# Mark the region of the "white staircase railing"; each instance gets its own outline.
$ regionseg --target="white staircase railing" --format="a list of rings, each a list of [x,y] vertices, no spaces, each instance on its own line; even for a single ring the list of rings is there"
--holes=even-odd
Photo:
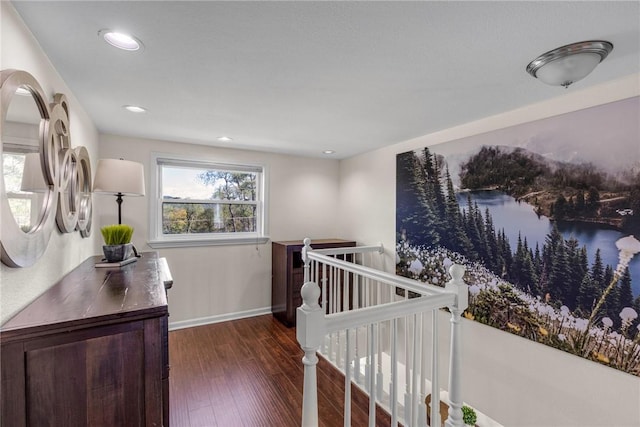
[[[376,426],[376,403],[389,411],[392,427],[401,423],[406,427],[427,426],[426,395],[430,393],[431,426],[441,426],[440,409],[438,326],[439,308],[448,308],[451,314],[451,335],[449,359],[448,416],[445,427],[462,427],[461,366],[461,315],[468,305],[468,286],[463,282],[464,266],[452,265],[450,269],[451,279],[444,288],[394,275],[366,266],[354,263],[358,254],[382,252],[382,246],[312,250],[310,239],[305,239],[303,251],[304,271],[304,284],[301,291],[303,305],[297,309],[297,338],[303,350],[304,379],[302,421],[302,427],[314,427],[318,425],[318,407],[316,366],[319,352],[345,374],[344,427],[351,426],[351,383],[359,386],[369,397],[369,426]]]

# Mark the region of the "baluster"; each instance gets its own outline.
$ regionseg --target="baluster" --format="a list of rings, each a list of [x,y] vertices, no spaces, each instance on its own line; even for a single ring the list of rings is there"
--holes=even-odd
[[[376,414],[375,410],[376,406],[376,393],[374,369],[375,369],[376,357],[377,335],[375,332],[375,325],[371,324],[369,327],[369,335],[370,343],[369,352],[371,359],[369,366],[369,414],[369,427],[375,427]]]
[[[315,277],[314,276],[314,272],[316,260],[310,260],[309,273],[309,281],[316,282],[317,284],[317,281]],[[303,278],[303,284],[305,283]]]
[[[419,351],[421,347],[420,338],[420,322],[418,322],[418,314],[413,314],[413,352],[411,368],[412,377],[411,394],[412,401],[411,406],[411,426],[417,426],[418,396],[418,390],[419,368],[421,364],[420,355]]]
[[[391,423],[391,427],[397,427],[398,422],[397,399],[397,379],[398,375],[397,368],[397,339],[398,319],[394,318],[392,321],[390,346],[391,350],[391,372],[390,395]]]
[[[451,312],[451,338],[450,359],[449,382],[449,414],[445,425],[448,427],[456,427],[463,426],[462,413],[461,366],[462,368],[461,316],[462,312],[468,307],[468,287],[462,279],[465,269],[463,266],[454,264],[450,267],[449,272],[452,278],[445,286],[445,290],[457,294],[456,302],[449,308]]]
[[[390,302],[395,300],[395,287],[393,286],[389,286],[389,293],[388,297]]]
[[[365,303],[365,307],[367,307],[371,306],[371,294],[370,283],[370,279],[365,277],[364,280],[364,285],[366,296]]]
[[[336,292],[337,304],[337,308],[336,312],[343,312],[342,289],[342,276],[343,272],[337,267],[335,269]],[[336,347],[337,347],[335,359],[336,366],[340,369],[343,355],[343,344],[342,335],[339,330],[336,334]]]
[[[361,308],[367,307],[368,297],[367,283],[367,279],[366,277],[362,277],[360,278],[361,282]]]
[[[354,379],[357,384],[361,384],[361,363],[360,350],[361,346],[359,345],[360,337],[359,328],[355,328],[355,347],[354,370]]]
[[[338,268],[334,266],[331,269],[331,280],[332,286],[333,308],[333,313],[337,313],[340,311],[339,306],[338,276]],[[332,335],[332,339],[334,350],[331,356],[331,360],[338,366],[339,352],[339,332],[334,332]]]
[[[440,408],[439,367],[438,331],[438,310],[435,308],[432,312],[432,349],[431,386],[431,426],[439,427],[441,424],[439,406]]]
[[[382,338],[383,328],[381,323],[378,323],[377,330],[377,364],[376,383],[377,387],[376,391],[378,396],[380,396],[379,399],[382,400],[383,392],[383,388],[384,378],[382,370],[382,354],[383,340]]]
[[[360,276],[354,273],[353,282],[353,309],[355,310],[359,308],[360,308]]]
[[[378,345],[377,348],[377,372],[376,376],[377,392],[378,396],[380,396],[380,400],[382,400],[383,392],[383,383],[382,360],[382,355],[383,339],[382,341],[383,325],[379,322],[377,328],[378,329],[377,338]],[[376,298],[377,300],[376,305],[381,304],[381,288],[382,284],[376,280],[375,284],[377,296]]]
[[[334,299],[333,278],[333,267],[328,265],[327,270],[327,278],[328,282],[327,286],[328,290],[328,305],[329,309],[328,313],[332,315],[335,311]],[[328,350],[327,357],[329,360],[333,360],[334,348],[334,333],[329,334]]]
[[[372,339],[371,339],[368,326],[367,325],[365,330],[366,342],[366,349],[365,368],[364,387],[367,392],[371,393],[370,387],[371,379],[371,361],[372,355],[371,351]]]
[[[343,310],[346,311],[350,310],[352,305],[350,287],[351,283],[350,282],[350,278],[351,274],[347,272],[343,272],[343,306],[344,304]]]
[[[420,335],[422,344],[421,345],[421,354],[420,385],[420,391],[418,401],[419,408],[418,409],[418,426],[427,426],[426,413],[426,408],[425,399],[427,394],[426,389],[427,361],[428,354],[427,350],[428,346],[427,339],[427,318],[426,313],[421,313],[420,316],[422,320],[422,330]]]
[[[340,313],[340,301],[339,297],[340,295],[338,283],[338,267],[332,267],[332,272],[331,276],[334,302],[333,308],[335,313]],[[333,334],[334,353],[332,355],[332,359],[335,365],[339,368],[340,351],[340,332],[336,330]]]
[[[347,328],[345,337],[346,345],[345,368],[345,390],[344,413],[344,427],[351,427],[351,381],[352,377],[351,358],[351,339],[350,335],[351,330]]]
[[[322,302],[323,300],[322,306],[324,314],[325,313],[329,315],[330,311],[328,311],[329,299],[327,292],[328,288],[327,283],[327,265],[324,263],[322,263]],[[330,344],[330,340],[331,338],[330,335],[323,340],[322,349],[322,353],[327,356],[329,351],[328,346]],[[326,342],[329,341],[329,344]]]
[[[410,330],[409,318],[408,315],[405,319],[405,329],[404,333],[405,345],[405,383],[404,406],[404,417],[407,427],[412,427],[411,420],[411,401],[410,386],[411,382],[410,377],[410,368],[411,364],[410,355],[410,342],[409,338]],[[409,292],[405,290],[405,295]]]

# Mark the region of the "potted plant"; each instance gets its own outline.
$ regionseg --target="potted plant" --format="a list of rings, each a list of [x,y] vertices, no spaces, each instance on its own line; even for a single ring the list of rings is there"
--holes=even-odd
[[[474,426],[477,420],[477,415],[474,409],[464,404],[461,409],[463,414],[463,421],[465,425]],[[449,405],[448,405],[440,400],[440,415],[441,425],[444,426],[446,419],[447,421],[448,415]],[[431,393],[426,397],[425,402],[427,409],[427,422],[430,426],[431,416]]]
[[[474,426],[477,420],[477,416],[475,410],[467,405],[463,405],[461,409],[462,409],[463,415],[463,421],[465,425],[467,425]]]
[[[101,228],[101,232],[104,240],[103,251],[105,259],[109,262],[119,262],[129,258],[134,254],[133,246],[130,242],[134,230],[131,226],[120,224],[118,225],[108,225]]]

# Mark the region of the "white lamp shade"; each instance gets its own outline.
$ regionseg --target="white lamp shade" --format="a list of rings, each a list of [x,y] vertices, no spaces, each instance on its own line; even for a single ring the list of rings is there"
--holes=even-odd
[[[590,74],[601,61],[601,57],[598,53],[585,52],[583,53],[575,54],[554,60],[546,64],[537,70],[536,75],[537,78],[547,84],[557,86],[570,84],[578,81]]]
[[[45,192],[49,190],[49,187],[45,181],[42,167],[40,153],[26,153],[25,158],[24,167],[22,176],[21,187],[20,186],[21,191],[30,192]]]
[[[98,162],[93,191],[99,193],[120,194],[128,196],[145,196],[144,169],[141,163],[129,161],[121,159],[100,159]]]

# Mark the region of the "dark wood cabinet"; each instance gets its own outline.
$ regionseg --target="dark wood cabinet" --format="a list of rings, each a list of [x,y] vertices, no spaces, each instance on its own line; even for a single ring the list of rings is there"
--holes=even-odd
[[[166,289],[173,284],[165,263],[156,253],[144,253],[137,262],[118,268],[98,268],[94,266],[100,257],[89,258],[7,322],[0,329],[1,370],[0,374],[2,406],[0,424],[7,427],[28,426],[168,426],[169,361],[168,356],[168,311]]]
[[[281,241],[272,243],[272,311],[274,316],[287,326],[294,326],[296,322],[296,310],[302,303],[300,292],[304,279],[304,274],[302,256],[302,249],[304,245],[302,241]],[[312,249],[321,249],[356,246],[356,242],[342,239],[322,239],[318,240],[312,240],[311,245]]]

